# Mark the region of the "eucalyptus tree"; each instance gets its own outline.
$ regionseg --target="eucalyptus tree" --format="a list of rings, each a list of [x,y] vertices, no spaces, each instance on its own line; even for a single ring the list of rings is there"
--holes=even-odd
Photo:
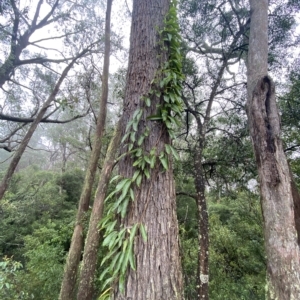
[[[227,132],[223,125],[218,124],[212,119],[211,115],[223,114],[226,119],[231,115],[231,110],[239,105],[243,108],[245,104],[243,89],[245,85],[244,73],[246,69],[245,64],[247,57],[249,39],[250,9],[248,1],[220,1],[216,0],[204,2],[184,0],[181,3],[181,18],[182,34],[186,43],[189,58],[193,59],[198,65],[200,70],[204,70],[203,75],[195,77],[191,80],[186,80],[186,93],[184,98],[186,106],[187,115],[192,115],[195,119],[194,128],[189,124],[191,128],[190,132],[194,133],[194,138],[192,144],[194,149],[193,153],[200,153],[194,159],[195,163],[194,171],[198,160],[197,171],[194,172],[195,180],[196,194],[192,196],[196,198],[198,193],[202,195],[202,201],[198,201],[199,219],[199,257],[198,280],[197,284],[199,288],[198,297],[208,297],[207,285],[208,281],[204,275],[208,274],[208,242],[204,243],[204,240],[208,239],[208,222],[202,220],[208,220],[207,215],[204,190],[205,182],[203,167],[206,163],[202,154],[205,147],[205,141],[213,131],[219,137],[221,132]],[[295,24],[295,10],[288,1],[275,2],[270,10],[271,25],[269,29],[270,33],[270,50],[269,60],[272,64],[272,70],[284,65],[282,59],[287,53],[287,45],[293,46],[298,42],[292,39],[292,29]],[[202,87],[201,92],[197,91],[197,85]],[[205,269],[205,274],[200,271]],[[217,109],[218,104],[221,109]]]
[[[280,121],[276,104],[275,85],[268,73],[268,13],[269,1],[250,0],[251,12],[251,22],[249,42],[249,51],[247,64],[248,70],[248,77],[247,90],[248,94],[247,111],[251,136],[253,144],[260,181],[261,202],[264,219],[264,226],[265,244],[267,256],[267,286],[266,293],[267,299],[298,299],[300,295],[300,277],[299,273],[300,263],[299,237],[300,197],[292,176],[283,148],[280,135]]]
[[[111,16],[112,0],[107,0],[105,30],[105,49],[103,65],[102,84],[102,88],[100,100],[100,109],[97,118],[97,122],[93,146],[85,178],[84,184],[78,206],[78,210],[71,245],[69,250],[64,272],[59,299],[65,300],[72,299],[75,291],[78,267],[79,267],[80,259],[83,247],[84,238],[83,233],[83,225],[87,210],[88,210],[94,181],[97,169],[98,161],[100,156],[102,145],[102,138],[104,134],[107,112],[108,90],[108,85],[109,67],[111,43],[110,38],[110,25]],[[80,297],[83,297],[85,290],[81,293],[79,293]],[[86,287],[93,283],[88,282]]]
[[[217,133],[221,131],[227,131],[222,126],[218,127],[214,121],[219,115],[228,115],[235,105],[230,99],[239,93],[238,88],[244,84],[242,76],[237,76],[230,68],[238,63],[244,51],[245,37],[249,28],[249,20],[247,10],[234,3],[228,5],[224,2],[214,1],[202,3],[194,1],[182,1],[182,15],[181,22],[183,35],[185,39],[188,58],[186,62],[186,67],[187,74],[183,96],[186,109],[188,125],[195,124],[190,131],[191,139],[186,139],[193,157],[193,172],[195,179],[196,194],[192,196],[196,199],[198,213],[198,238],[199,242],[197,280],[197,299],[208,299],[209,269],[209,249],[208,214],[205,193],[206,180],[205,175],[203,154],[206,146],[206,140],[212,132]],[[188,120],[189,115],[193,116],[195,122]],[[192,34],[184,34],[189,27]],[[199,67],[190,68],[191,64],[198,64]],[[190,134],[188,128],[186,134]]]
[[[83,116],[88,112],[81,112],[72,116],[67,120],[60,120],[52,117],[60,110],[69,105],[76,105],[76,99],[70,92],[69,85],[65,81],[70,70],[79,59],[102,51],[99,41],[102,34],[100,30],[96,33],[91,28],[98,25],[100,11],[95,10],[92,1],[79,1],[75,3],[71,1],[49,1],[45,3],[41,0],[36,3],[36,7],[28,6],[23,2],[11,0],[3,12],[3,22],[0,29],[3,39],[2,55],[3,61],[0,67],[1,101],[1,123],[10,129],[1,139],[3,149],[10,151],[17,149],[6,176],[2,182],[1,193],[1,198],[13,173],[39,122],[56,123],[64,123]],[[81,70],[76,68],[73,72],[77,74]],[[61,68],[61,64],[66,64],[65,68]],[[29,128],[26,124],[31,124]]]
[[[173,175],[169,155],[173,149],[171,145],[170,134],[174,125],[176,115],[180,114],[180,82],[182,78],[180,57],[178,49],[180,45],[176,15],[175,3],[167,0],[159,1],[149,0],[134,0],[133,5],[129,57],[122,124],[123,143],[121,147],[122,157],[119,162],[119,181],[115,189],[108,197],[114,199],[108,213],[102,220],[100,225],[104,232],[104,237],[103,245],[109,246],[109,251],[105,258],[105,262],[112,258],[108,267],[101,276],[109,275],[107,283],[112,285],[111,298],[116,299],[182,299],[182,280],[179,254],[178,233],[174,184]]]

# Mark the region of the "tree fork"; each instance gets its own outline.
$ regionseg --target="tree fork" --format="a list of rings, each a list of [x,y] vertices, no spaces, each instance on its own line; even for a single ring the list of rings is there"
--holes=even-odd
[[[109,183],[110,176],[115,163],[115,157],[120,145],[121,137],[121,127],[122,121],[120,119],[115,130],[114,136],[113,136],[107,151],[105,160],[102,168],[96,194],[90,219],[88,231],[84,250],[83,259],[80,275],[77,297],[78,300],[89,300],[93,298],[93,282],[97,264],[97,256],[100,239],[100,234],[98,228],[98,226],[103,214],[104,202]]]

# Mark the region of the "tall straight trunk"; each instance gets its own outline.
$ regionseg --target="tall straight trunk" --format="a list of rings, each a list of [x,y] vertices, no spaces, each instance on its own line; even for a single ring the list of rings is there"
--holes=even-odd
[[[47,110],[50,105],[54,100],[59,91],[61,85],[67,75],[69,71],[73,66],[77,59],[81,57],[88,52],[88,49],[85,49],[72,60],[69,65],[65,68],[50,95],[43,105],[41,109],[38,113],[35,119],[30,126],[25,136],[19,146],[12,159],[3,179],[0,184],[0,200],[2,199],[7,189],[11,179],[23,154],[31,139],[36,129],[40,122],[43,118]]]
[[[77,297],[78,300],[89,300],[93,299],[93,283],[97,262],[97,257],[100,239],[100,233],[99,235],[98,225],[102,217],[104,205],[104,201],[107,191],[110,177],[115,161],[115,157],[120,145],[121,137],[121,119],[117,125],[114,135],[110,143],[102,169],[93,206],[89,224],[89,227],[85,244],[82,265],[79,279],[79,283]]]
[[[135,236],[134,251],[136,270],[128,270],[125,282],[125,290],[123,295],[116,284],[112,293],[113,299],[138,299],[149,300],[182,299],[182,278],[179,254],[178,225],[177,223],[175,189],[172,169],[164,170],[157,158],[155,167],[151,171],[149,180],[144,176],[140,187],[134,189],[135,199],[131,204],[124,220],[124,225],[129,227],[140,222],[145,226],[147,233],[147,243],[139,236]],[[137,108],[144,107],[146,113],[138,124],[137,137],[141,135],[148,125],[150,133],[142,147],[148,153],[155,146],[158,154],[164,150],[165,143],[171,143],[168,132],[163,122],[151,121],[145,116],[157,114],[157,106],[162,102],[162,97],[151,95],[151,107],[146,107],[141,100],[142,96],[147,95],[151,87],[151,82],[154,78],[157,70],[161,67],[167,59],[167,53],[161,52],[158,30],[163,27],[163,20],[169,9],[170,0],[134,0],[133,5],[129,60],[124,106],[123,135],[126,125],[131,119]],[[127,155],[120,162],[119,170],[122,177],[131,178],[135,170],[131,156]]]
[[[80,261],[81,253],[83,249],[84,236],[83,235],[83,225],[85,217],[89,207],[90,199],[98,162],[100,156],[102,143],[102,138],[105,128],[108,93],[109,58],[110,56],[110,21],[112,0],[107,0],[105,32],[105,47],[103,71],[102,82],[102,90],[100,102],[100,108],[98,116],[96,129],[91,156],[89,162],[89,166],[86,174],[82,192],[79,202],[78,210],[76,218],[76,222],[68,255],[66,263],[60,292],[59,299],[64,300],[72,300],[75,294],[75,290],[78,268]]]
[[[275,88],[274,83],[268,75],[268,34],[268,0],[250,0],[251,14],[248,61],[248,77],[247,88],[248,96],[247,111],[250,129],[259,175],[262,207],[264,219],[264,232],[267,257],[267,299],[281,300],[300,299],[300,254],[298,240],[300,232],[298,227],[299,221],[299,195],[294,183],[283,149],[280,137],[280,121],[275,99]]]
[[[207,300],[209,299],[209,263],[209,224],[207,206],[205,194],[205,183],[204,172],[202,162],[202,153],[203,145],[201,148],[195,150],[194,161],[195,180],[196,196],[196,201],[198,213],[198,255],[197,278],[197,299],[200,300],[200,299]]]

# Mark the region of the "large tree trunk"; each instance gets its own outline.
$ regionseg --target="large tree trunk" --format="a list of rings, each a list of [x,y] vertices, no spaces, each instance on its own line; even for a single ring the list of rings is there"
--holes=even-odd
[[[110,143],[102,169],[100,177],[90,219],[88,232],[85,245],[81,270],[80,274],[77,298],[79,300],[89,300],[93,299],[93,282],[97,264],[97,257],[100,239],[100,235],[98,227],[100,221],[102,217],[104,205],[104,200],[107,192],[109,181],[113,167],[115,163],[115,157],[120,145],[121,137],[121,119],[117,125],[114,135]]]
[[[122,295],[116,284],[113,291],[113,299],[136,299],[151,300],[182,299],[182,279],[179,252],[178,229],[176,210],[175,192],[173,174],[171,167],[164,171],[157,158],[156,166],[151,171],[150,179],[143,178],[140,188],[135,188],[135,201],[131,205],[124,221],[126,227],[141,222],[147,229],[147,243],[139,236],[135,237],[134,252],[136,263],[136,270],[128,270],[125,282],[125,290]],[[167,60],[167,54],[162,51],[159,45],[160,39],[158,29],[163,27],[164,17],[169,10],[170,0],[157,1],[153,0],[134,0],[133,5],[130,47],[126,89],[125,94],[123,131],[138,107],[144,106],[141,97],[148,94],[157,70]],[[141,135],[147,125],[150,133],[143,146],[143,150],[148,152],[155,146],[159,154],[164,148],[165,143],[170,143],[170,139],[165,126],[162,122],[150,121],[144,115],[139,124],[137,135]],[[120,174],[126,178],[131,178],[134,171],[131,155],[127,155],[120,163]],[[153,95],[151,99],[151,107],[145,107],[147,116],[156,114],[158,104],[163,100]]]
[[[107,0],[106,20],[105,31],[105,49],[103,70],[102,83],[102,90],[100,104],[100,108],[98,116],[96,129],[92,151],[88,169],[86,173],[84,184],[80,199],[76,218],[76,222],[68,255],[65,267],[63,279],[59,297],[62,300],[72,300],[74,297],[77,275],[78,268],[80,261],[81,253],[83,249],[84,236],[83,235],[83,225],[86,214],[88,210],[95,176],[97,170],[97,166],[101,151],[103,133],[104,133],[106,117],[106,111],[108,95],[108,82],[109,68],[110,46],[110,21],[112,0]]]
[[[248,81],[247,85],[248,95],[247,111],[251,135],[253,143],[259,175],[262,207],[264,219],[264,226],[265,244],[267,256],[267,299],[281,300],[300,299],[300,256],[298,240],[299,232],[296,225],[298,221],[299,195],[295,187],[283,149],[280,137],[280,121],[275,99],[275,90],[274,83],[268,75],[267,65],[268,53],[268,0],[250,0],[251,12],[251,18],[248,61]]]

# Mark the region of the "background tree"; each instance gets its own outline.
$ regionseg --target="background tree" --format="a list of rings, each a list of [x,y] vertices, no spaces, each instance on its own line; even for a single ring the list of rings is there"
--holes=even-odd
[[[250,0],[251,12],[251,22],[249,42],[249,51],[247,64],[248,70],[248,81],[247,85],[248,97],[248,112],[249,123],[260,181],[261,200],[264,219],[264,229],[267,258],[267,299],[288,299],[300,297],[299,282],[299,264],[300,260],[299,245],[299,204],[300,198],[289,168],[283,149],[280,134],[280,125],[278,112],[275,99],[275,86],[268,74],[268,1],[262,1]]]
[[[103,65],[102,88],[99,113],[97,119],[97,125],[90,159],[88,169],[87,169],[83,188],[79,202],[77,215],[76,218],[76,222],[66,263],[59,299],[65,300],[72,299],[75,292],[77,273],[84,242],[83,225],[89,206],[92,190],[102,146],[102,138],[104,134],[107,110],[108,92],[109,61],[110,55],[110,23],[112,0],[107,0],[105,31],[105,52]],[[83,296],[81,293],[79,297]]]

